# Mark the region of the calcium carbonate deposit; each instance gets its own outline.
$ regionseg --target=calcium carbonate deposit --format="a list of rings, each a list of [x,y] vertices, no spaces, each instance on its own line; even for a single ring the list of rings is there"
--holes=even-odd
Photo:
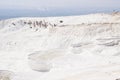
[[[120,78],[120,14],[119,12],[117,13],[105,14],[103,13],[78,16],[57,17],[37,18],[17,18],[5,20],[1,20],[0,23],[0,80],[119,80]],[[2,77],[1,79],[1,71],[5,69],[4,76],[2,75],[3,79]],[[9,78],[12,73],[11,72],[15,73],[14,74],[11,79]],[[7,74],[7,78],[5,77]],[[9,73],[10,70],[10,75]]]

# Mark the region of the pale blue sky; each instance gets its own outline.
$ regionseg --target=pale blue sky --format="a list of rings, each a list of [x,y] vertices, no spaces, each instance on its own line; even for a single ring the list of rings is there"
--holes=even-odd
[[[82,7],[82,8],[97,7],[115,7],[120,8],[120,0],[0,0],[0,9],[8,8],[17,9],[21,8],[24,9],[39,9],[43,10],[43,8],[52,8],[50,7],[55,8],[69,8],[73,7],[78,8],[78,9]]]
[[[3,17],[17,17],[22,16],[20,17],[25,16],[55,16],[72,15],[76,15],[88,13],[88,14],[90,13],[105,12],[109,12],[115,10],[120,10],[120,0],[0,0],[0,18]]]

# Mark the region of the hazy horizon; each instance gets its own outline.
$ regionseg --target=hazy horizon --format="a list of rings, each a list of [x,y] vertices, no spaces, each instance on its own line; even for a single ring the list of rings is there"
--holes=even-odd
[[[116,11],[120,11],[120,9],[116,9],[115,8],[111,9],[92,9],[78,10],[58,10],[60,9],[56,10],[48,10],[44,11],[36,10],[31,10],[17,9],[9,9],[1,10],[0,19],[7,19],[11,18],[24,17],[49,17],[64,16],[70,16],[81,15],[90,14],[94,13],[92,14],[97,13],[110,13]]]
[[[120,11],[120,0],[94,0],[90,1],[86,0],[50,0],[52,1],[48,0],[33,0],[35,1],[31,0],[2,0],[4,1],[0,1],[0,19],[4,19],[20,17],[40,17],[57,16],[62,16],[79,15],[87,14],[98,13],[107,13],[115,11]]]

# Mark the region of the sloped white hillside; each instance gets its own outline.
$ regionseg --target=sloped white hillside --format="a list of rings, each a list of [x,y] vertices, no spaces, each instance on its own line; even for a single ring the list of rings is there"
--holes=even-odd
[[[0,21],[0,70],[7,70],[11,71],[15,73],[13,80],[115,80],[119,78],[120,78],[120,23],[120,14],[118,13],[113,13],[111,14],[94,14],[79,16],[58,17],[38,18],[19,18],[11,19]]]

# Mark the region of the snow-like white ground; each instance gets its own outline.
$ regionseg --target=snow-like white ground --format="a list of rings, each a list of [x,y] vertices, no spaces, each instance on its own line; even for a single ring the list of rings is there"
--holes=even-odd
[[[23,18],[11,19],[0,21],[0,70],[8,70],[14,72],[14,75],[12,80],[115,80],[119,78],[120,78],[120,15],[119,13],[116,13],[112,14],[94,14],[79,16],[59,17],[37,18]],[[39,68],[42,66],[43,68],[47,68],[50,70],[45,72],[33,70],[32,67],[35,68]],[[33,55],[31,60],[31,54]],[[38,54],[39,55],[34,55],[34,54]]]

